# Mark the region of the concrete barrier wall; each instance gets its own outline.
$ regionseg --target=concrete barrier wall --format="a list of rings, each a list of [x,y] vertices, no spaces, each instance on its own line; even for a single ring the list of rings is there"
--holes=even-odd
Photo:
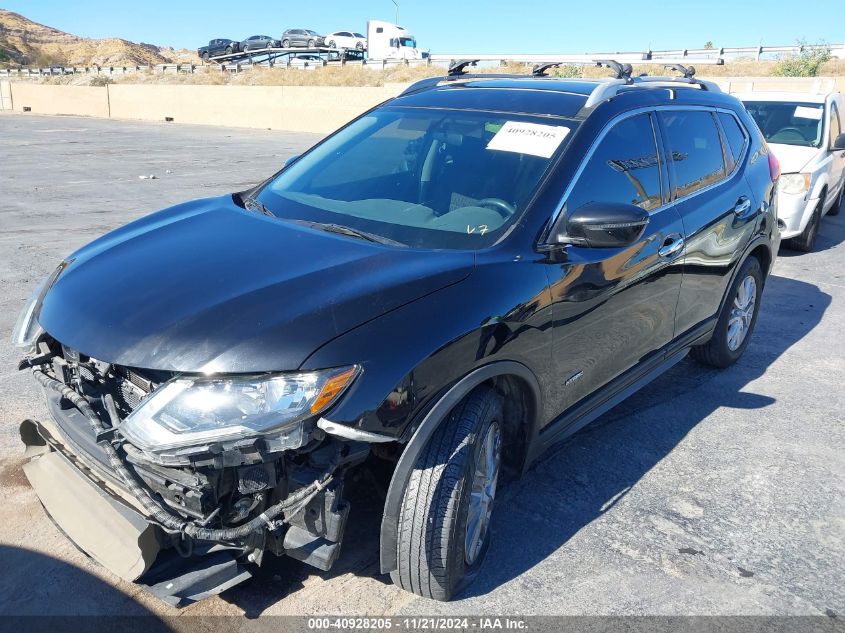
[[[829,92],[836,91],[845,92],[845,77],[820,77],[816,78],[798,77],[716,77],[712,79],[725,91],[732,93],[740,93],[756,91],[771,92]]]
[[[332,131],[368,109],[397,94],[397,88],[361,87],[241,86],[224,86],[202,85],[178,86],[130,84],[117,84],[108,86],[112,118],[162,121],[172,117],[174,122],[326,133]]]
[[[0,80],[0,110],[12,110],[11,82],[7,80]]]
[[[24,108],[29,108],[33,113],[54,115],[58,114],[88,116],[106,118],[110,117],[108,92],[106,87],[93,87],[35,84],[20,82],[11,82],[12,100],[15,111],[25,111]]]
[[[58,114],[160,121],[170,118],[176,123],[184,123],[328,133],[375,105],[398,94],[405,86],[400,84],[377,87],[247,86],[126,84],[113,84],[103,87],[87,87],[11,82],[9,99],[4,95],[3,103],[13,103],[15,112],[28,108],[36,114]],[[725,91],[740,92],[755,90],[779,91],[838,90],[845,92],[845,78],[741,78],[719,77],[715,79]]]

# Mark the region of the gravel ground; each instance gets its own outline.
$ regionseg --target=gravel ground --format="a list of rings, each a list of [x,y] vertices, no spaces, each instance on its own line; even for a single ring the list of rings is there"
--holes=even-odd
[[[843,423],[845,370],[845,214],[823,221],[816,252],[804,255],[782,250],[766,290],[754,341],[738,364],[722,373],[686,361],[545,457],[528,475],[501,492],[488,562],[474,585],[451,604],[435,603],[402,592],[377,573],[377,533],[381,498],[367,479],[358,482],[344,553],[332,573],[320,573],[288,559],[273,559],[248,583],[178,612],[98,567],[74,548],[47,518],[23,476],[17,426],[22,419],[47,415],[30,376],[17,372],[7,336],[30,289],[67,253],[105,232],[139,216],[183,200],[236,190],[261,180],[283,161],[318,140],[316,136],[292,133],[1,114],[0,125],[0,491],[6,504],[0,528],[0,614],[159,614],[166,615],[239,614],[405,614],[840,615],[845,609],[842,563],[845,558],[845,480]]]

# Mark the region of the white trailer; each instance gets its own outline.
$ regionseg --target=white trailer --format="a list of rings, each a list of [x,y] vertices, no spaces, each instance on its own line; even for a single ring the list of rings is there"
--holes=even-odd
[[[374,60],[398,59],[415,60],[424,58],[424,52],[417,47],[416,38],[404,27],[388,22],[376,20],[370,20],[367,24],[367,38],[368,58]]]

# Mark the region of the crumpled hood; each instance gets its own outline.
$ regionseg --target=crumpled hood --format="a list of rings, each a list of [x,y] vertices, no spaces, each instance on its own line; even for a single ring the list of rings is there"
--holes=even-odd
[[[425,251],[385,246],[300,226],[240,209],[229,196],[186,203],[136,221],[87,245],[68,258],[69,264],[45,295],[37,320],[51,336],[69,347],[100,360],[140,368],[193,372],[253,372],[297,369],[315,349],[352,328],[407,303],[466,278],[473,268],[473,254],[455,251]]]
[[[781,174],[802,172],[801,171],[809,161],[813,159],[819,152],[818,148],[772,143],[768,145],[778,160],[781,170]]]

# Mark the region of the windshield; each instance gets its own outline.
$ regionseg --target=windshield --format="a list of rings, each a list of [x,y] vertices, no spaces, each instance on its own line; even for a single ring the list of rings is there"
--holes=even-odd
[[[413,38],[407,37],[399,37],[399,43],[401,47],[407,47],[416,48],[416,42]]]
[[[405,108],[382,108],[362,117],[323,142],[280,173],[263,188],[256,198],[275,216],[286,219],[340,225],[418,248],[480,248],[493,244],[522,213],[556,153],[561,150],[575,124],[567,120],[494,113]]]
[[[819,147],[822,141],[823,125],[823,104],[815,103],[787,102],[777,101],[746,101],[745,106],[758,125],[766,140],[771,143],[812,147]]]

